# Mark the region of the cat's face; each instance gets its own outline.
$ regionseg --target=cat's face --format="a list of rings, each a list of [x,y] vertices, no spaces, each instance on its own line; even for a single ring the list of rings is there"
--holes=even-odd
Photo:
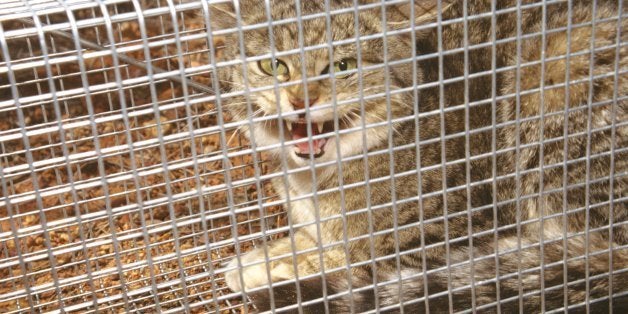
[[[273,26],[270,36],[265,4],[260,1],[241,1],[239,9],[245,31],[227,36],[223,60],[241,60],[246,57],[247,61],[226,68],[221,78],[230,91],[246,91],[246,96],[227,103],[236,120],[267,118],[243,127],[246,133],[259,147],[276,145],[272,151],[285,157],[293,165],[306,165],[312,160],[317,162],[334,160],[343,157],[359,154],[388,140],[391,128],[382,122],[412,114],[412,92],[393,92],[412,83],[413,68],[410,59],[392,66],[383,63],[407,59],[413,55],[407,34],[400,36],[387,36],[384,44],[381,6],[360,11],[357,24],[355,11],[328,16],[322,3],[315,1],[302,1],[301,17],[318,13],[319,17],[306,17],[297,22],[294,1],[272,1],[270,8],[273,21],[283,21]],[[331,10],[352,7],[353,1],[340,2],[332,1]],[[358,45],[357,36],[362,37]],[[251,106],[247,108],[247,97]]]

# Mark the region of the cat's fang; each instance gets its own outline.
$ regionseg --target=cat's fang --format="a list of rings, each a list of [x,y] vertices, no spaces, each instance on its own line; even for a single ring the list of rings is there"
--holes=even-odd
[[[288,129],[289,132],[292,132],[292,123],[288,122],[285,123],[287,129]]]
[[[324,123],[315,123],[316,127],[317,125],[318,130],[318,134],[322,134],[323,133]]]

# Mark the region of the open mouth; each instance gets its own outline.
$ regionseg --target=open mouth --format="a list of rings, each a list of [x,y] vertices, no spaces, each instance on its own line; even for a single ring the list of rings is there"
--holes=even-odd
[[[321,157],[325,152],[325,147],[328,141],[327,137],[320,139],[312,139],[310,147],[310,141],[307,141],[294,144],[294,151],[297,156],[303,158],[307,158],[311,155],[315,158]],[[307,132],[308,123],[305,118],[301,118],[295,122],[285,121],[285,125],[292,140],[298,140],[308,137],[308,130]],[[323,122],[310,122],[312,137],[334,131],[334,126],[333,121],[327,121]]]

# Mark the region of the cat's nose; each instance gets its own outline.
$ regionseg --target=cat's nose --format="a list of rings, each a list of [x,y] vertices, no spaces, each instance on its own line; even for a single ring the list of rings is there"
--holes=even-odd
[[[305,103],[304,99],[298,98],[291,98],[293,97],[289,98],[289,101],[295,109],[304,109],[305,107]],[[310,97],[309,100],[309,106],[311,106],[315,104],[318,99],[318,97],[314,98]]]

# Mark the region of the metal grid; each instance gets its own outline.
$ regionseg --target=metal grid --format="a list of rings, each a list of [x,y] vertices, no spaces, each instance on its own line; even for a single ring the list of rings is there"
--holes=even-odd
[[[324,47],[337,47],[351,42],[383,38],[384,62],[362,66],[361,46],[357,44],[355,76],[362,78],[366,72],[405,64],[412,69],[413,85],[395,89],[387,73],[381,89],[371,94],[360,78],[360,92],[354,99],[336,99],[336,78],[331,74],[332,101],[321,108],[360,103],[361,126],[336,132],[335,138],[356,132],[366,144],[366,130],[411,122],[418,129],[428,118],[440,121],[440,137],[427,139],[417,132],[415,142],[395,147],[393,131],[386,133],[388,147],[317,164],[312,155],[308,166],[290,167],[285,155],[273,171],[272,150],[289,151],[293,142],[264,144],[237,131],[244,126],[283,118],[282,112],[237,122],[226,107],[240,96],[251,106],[251,95],[260,90],[247,86],[221,95],[215,70],[248,61],[296,55],[305,61],[307,52],[321,48],[305,44],[303,26],[311,19],[324,19],[329,30],[332,17],[402,4],[406,1],[376,1],[333,10],[327,1],[324,11],[247,26],[237,13],[238,28],[210,30],[210,1],[77,0],[73,1],[5,1],[0,4],[0,166],[2,193],[0,200],[0,313],[45,312],[249,312],[247,295],[229,291],[223,278],[230,260],[280,237],[292,237],[301,225],[292,223],[285,212],[302,200],[312,198],[315,209],[324,195],[364,185],[368,196],[370,181],[392,181],[391,201],[383,205],[370,203],[347,214],[343,197],[338,205],[346,216],[374,211],[389,206],[394,213],[411,202],[422,212],[423,199],[441,197],[445,213],[443,241],[435,244],[424,243],[424,227],[444,219],[440,217],[422,217],[413,223],[377,231],[394,235],[396,253],[385,258],[396,260],[430,247],[444,246],[444,254],[451,255],[450,245],[467,245],[469,261],[448,260],[443,269],[428,269],[424,254],[422,272],[409,275],[398,267],[396,282],[423,277],[426,290],[428,275],[471,263],[471,298],[476,299],[475,281],[472,266],[491,258],[498,266],[500,254],[473,255],[474,243],[490,237],[496,244],[501,233],[514,229],[519,236],[526,225],[549,223],[569,214],[609,207],[611,216],[609,224],[582,231],[581,236],[593,231],[611,234],[608,250],[588,253],[611,256],[628,249],[628,242],[613,246],[612,229],[628,228],[628,221],[613,221],[613,208],[626,208],[627,194],[609,193],[607,202],[589,202],[589,186],[604,181],[617,188],[628,176],[623,157],[627,156],[626,138],[618,138],[628,127],[624,113],[628,99],[620,79],[628,74],[624,63],[626,12],[623,1],[617,0],[621,14],[551,30],[545,29],[548,7],[566,2],[571,15],[572,2],[560,1],[526,2],[502,9],[495,0],[487,13],[445,21],[440,12],[433,23],[414,24],[418,9],[410,5],[407,29],[392,29],[343,41],[326,32]],[[507,127],[518,130],[529,121],[543,122],[588,109],[588,126],[583,134],[571,131],[565,122],[564,138],[585,137],[587,151],[583,158],[545,165],[542,148],[539,166],[503,174],[498,164],[499,155],[514,153],[518,156],[533,146],[562,145],[561,151],[569,152],[568,141],[540,135],[538,141],[499,147],[496,134]],[[587,51],[570,51],[558,56],[541,55],[537,61],[521,63],[523,41],[541,37],[544,52],[550,35],[603,25],[614,24],[617,30],[616,41],[599,47],[592,38],[589,47],[596,52],[613,51],[612,72],[595,72],[591,61],[589,76],[572,78],[567,70],[563,81],[545,86],[545,68],[558,62],[593,55]],[[490,211],[497,226],[498,209],[512,205],[520,214],[529,200],[559,194],[582,188],[586,189],[586,207],[573,209],[565,200],[561,212],[478,232],[470,222],[463,235],[452,237],[446,221],[459,218],[473,221],[475,213]],[[270,50],[268,55],[249,56],[241,52],[240,60],[220,61],[225,37],[257,29],[277,27],[287,23],[298,24],[297,51]],[[593,99],[567,110],[520,117],[522,98],[562,88],[569,103],[570,85],[585,84],[592,92],[595,82],[606,78],[615,85],[612,99]],[[319,168],[333,166],[340,176],[339,189],[309,191],[296,198],[278,195],[269,180],[287,181],[287,176],[305,172],[316,182]],[[419,56],[413,41],[411,58],[387,61],[387,37],[421,32],[426,29],[437,29],[437,52]],[[499,182],[519,182],[532,173],[541,174],[539,191],[530,194],[517,186],[516,196],[477,205],[471,196],[481,186],[497,194]],[[369,179],[368,166],[364,180],[343,184],[343,163],[384,155],[391,161],[388,175]],[[404,92],[413,96],[412,115],[388,118],[379,123],[367,124],[365,104],[375,98],[392,113],[391,97]],[[525,12],[541,9],[542,29],[525,34],[519,22],[515,37],[500,38],[495,27],[500,16],[514,16],[520,22]],[[415,171],[396,172],[395,152],[414,149],[419,157],[430,144],[439,146],[441,163],[423,166],[417,157]],[[420,182],[429,171],[442,172],[441,188],[422,191],[422,183],[413,197],[397,197],[394,183],[412,175]],[[472,42],[465,31],[471,23],[487,18],[492,26],[489,42]],[[458,26],[465,30],[461,47],[449,48],[441,36],[444,28]],[[469,70],[473,52],[482,49],[492,54],[491,67],[482,71]],[[420,84],[416,66],[428,59],[436,65],[436,82]],[[495,50],[506,44],[514,44],[516,64],[499,68]],[[443,71],[448,56],[463,53],[463,76],[449,77]],[[592,133],[611,131],[611,150],[591,152]],[[397,234],[413,228],[421,233],[421,246],[401,248]],[[446,84],[464,83],[463,103],[445,104]],[[605,127],[592,127],[592,110],[612,107],[613,121]],[[606,176],[591,178],[587,173],[597,158],[611,158],[611,168]],[[500,125],[498,108],[504,100],[517,103],[517,117]],[[492,97],[472,100],[469,80],[484,79]],[[540,67],[540,87],[524,89],[519,83],[530,67]],[[438,89],[437,109],[421,110],[421,90]],[[488,107],[488,124],[473,128],[468,111]],[[279,82],[260,88],[276,92],[295,84],[316,82],[321,77],[304,77],[293,82]],[[480,160],[492,163],[491,172],[481,179],[472,179],[471,166]],[[446,141],[460,141],[467,149],[462,159],[448,158]],[[542,186],[546,169],[561,169],[562,186]],[[568,167],[585,162],[587,171],[584,182],[570,182]],[[514,92],[505,94],[498,85],[498,76],[513,72],[516,84]],[[459,193],[467,194],[467,210],[447,213],[447,205]],[[444,123],[451,113],[462,113],[464,130],[451,133]],[[465,172],[463,184],[449,185],[445,173],[461,164]],[[491,151],[473,155],[471,148],[479,137],[489,137]],[[440,294],[448,298],[449,308],[431,310],[453,311],[455,294],[450,290]],[[467,311],[485,310],[495,305],[473,303]],[[609,273],[594,276],[612,277],[613,271],[628,271],[610,263]],[[341,245],[374,235],[343,237]],[[535,246],[519,241],[514,250],[522,251]],[[496,303],[516,300],[518,296],[500,298],[498,288]],[[315,144],[311,127],[306,140],[310,148]],[[384,289],[383,283],[373,280],[369,288]],[[539,264],[540,277],[551,266]],[[305,105],[302,113],[309,117],[313,108]],[[500,283],[499,265],[492,282]],[[438,13],[448,2],[437,1]],[[275,47],[275,38],[269,36],[269,47]],[[569,281],[564,277],[565,300]],[[336,131],[342,119],[334,117]],[[563,237],[573,236],[565,226]],[[422,296],[408,304],[430,298]],[[351,284],[345,294],[354,294]],[[614,299],[611,292],[602,301]],[[449,274],[448,287],[454,288]],[[593,16],[598,5],[594,0]]]
[[[253,169],[265,169],[263,159],[244,149],[249,143],[234,131],[235,127],[216,122],[222,118],[207,93],[210,88],[207,36],[203,21],[195,16],[201,5],[119,1],[52,2],[3,3],[1,8],[2,38],[1,163],[3,194],[0,206],[1,240],[0,312],[43,312],[57,310],[88,312],[103,311],[178,311],[183,308],[198,312],[236,308],[242,301],[229,295],[220,278],[220,265],[234,254],[234,231],[243,234],[237,241],[243,250],[252,245],[252,240],[260,237],[260,211],[256,205],[272,198],[274,193],[263,180],[251,179]],[[267,226],[282,224],[281,207],[269,205],[263,210]]]

